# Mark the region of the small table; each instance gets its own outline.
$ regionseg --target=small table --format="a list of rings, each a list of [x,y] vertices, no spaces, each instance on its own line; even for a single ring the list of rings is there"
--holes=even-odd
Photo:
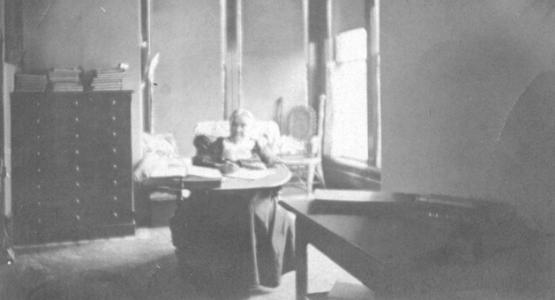
[[[427,292],[432,289],[453,286],[448,278],[438,278],[437,271],[455,265],[471,265],[480,260],[484,252],[482,244],[493,225],[487,214],[505,209],[503,205],[490,202],[446,197],[427,197],[415,195],[378,192],[369,192],[365,198],[353,201],[305,200],[293,200],[280,202],[284,207],[296,214],[296,291],[298,300],[306,300],[307,288],[307,245],[310,243],[376,293],[382,295]]]

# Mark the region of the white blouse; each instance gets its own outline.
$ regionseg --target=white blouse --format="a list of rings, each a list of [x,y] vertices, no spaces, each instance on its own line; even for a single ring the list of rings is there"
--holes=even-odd
[[[255,141],[252,139],[244,139],[236,143],[232,142],[227,138],[223,140],[223,151],[222,155],[224,160],[236,161],[241,160],[252,159],[252,151],[255,146]]]

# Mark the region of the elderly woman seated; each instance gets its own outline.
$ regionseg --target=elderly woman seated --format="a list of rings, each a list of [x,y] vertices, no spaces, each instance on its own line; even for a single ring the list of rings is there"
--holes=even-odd
[[[197,149],[197,155],[193,158],[193,163],[200,166],[205,166],[218,168],[224,174],[233,172],[237,170],[241,167],[251,169],[261,169],[274,166],[279,160],[260,142],[250,137],[249,132],[254,122],[254,117],[248,110],[240,109],[233,112],[230,118],[230,137],[221,137],[212,143],[208,137],[201,135],[196,137],[194,143]]]
[[[201,191],[193,191],[189,200],[178,208],[171,222],[172,237],[180,263],[190,273],[199,272],[209,276],[213,283],[244,287],[251,287],[259,285],[274,287],[278,285],[282,274],[293,269],[294,251],[294,231],[292,219],[288,213],[277,204],[277,188],[230,191],[207,190]],[[253,115],[245,110],[236,110],[230,117],[230,137],[221,137],[212,142],[205,136],[196,137],[195,142],[197,153],[193,160],[193,164],[218,168],[225,174],[233,172],[241,168],[261,169],[270,168],[279,162],[261,143],[249,137],[249,128],[254,120]]]

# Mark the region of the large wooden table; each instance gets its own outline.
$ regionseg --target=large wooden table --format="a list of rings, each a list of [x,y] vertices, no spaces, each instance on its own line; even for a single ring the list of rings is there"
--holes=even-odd
[[[512,217],[511,210],[502,205],[491,202],[433,196],[424,196],[378,192],[369,192],[355,201],[349,201],[348,197],[339,201],[319,200],[317,195],[315,200],[293,200],[281,202],[282,206],[296,214],[296,269],[297,299],[305,299],[307,291],[307,245],[311,244],[378,294],[383,295],[420,293],[452,286],[449,278],[440,278],[444,268],[474,265],[479,266],[481,261],[500,248],[512,247],[521,241],[519,237],[505,239],[496,244],[492,237],[499,235]]]

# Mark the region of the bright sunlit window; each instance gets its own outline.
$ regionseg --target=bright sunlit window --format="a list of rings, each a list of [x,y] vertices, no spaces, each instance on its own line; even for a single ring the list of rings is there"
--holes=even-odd
[[[368,147],[374,143],[368,140],[368,111],[367,82],[367,34],[365,28],[358,28],[341,33],[335,39],[335,59],[331,74],[331,79],[333,103],[333,117],[331,155],[334,157],[354,160],[364,162],[368,162]]]

